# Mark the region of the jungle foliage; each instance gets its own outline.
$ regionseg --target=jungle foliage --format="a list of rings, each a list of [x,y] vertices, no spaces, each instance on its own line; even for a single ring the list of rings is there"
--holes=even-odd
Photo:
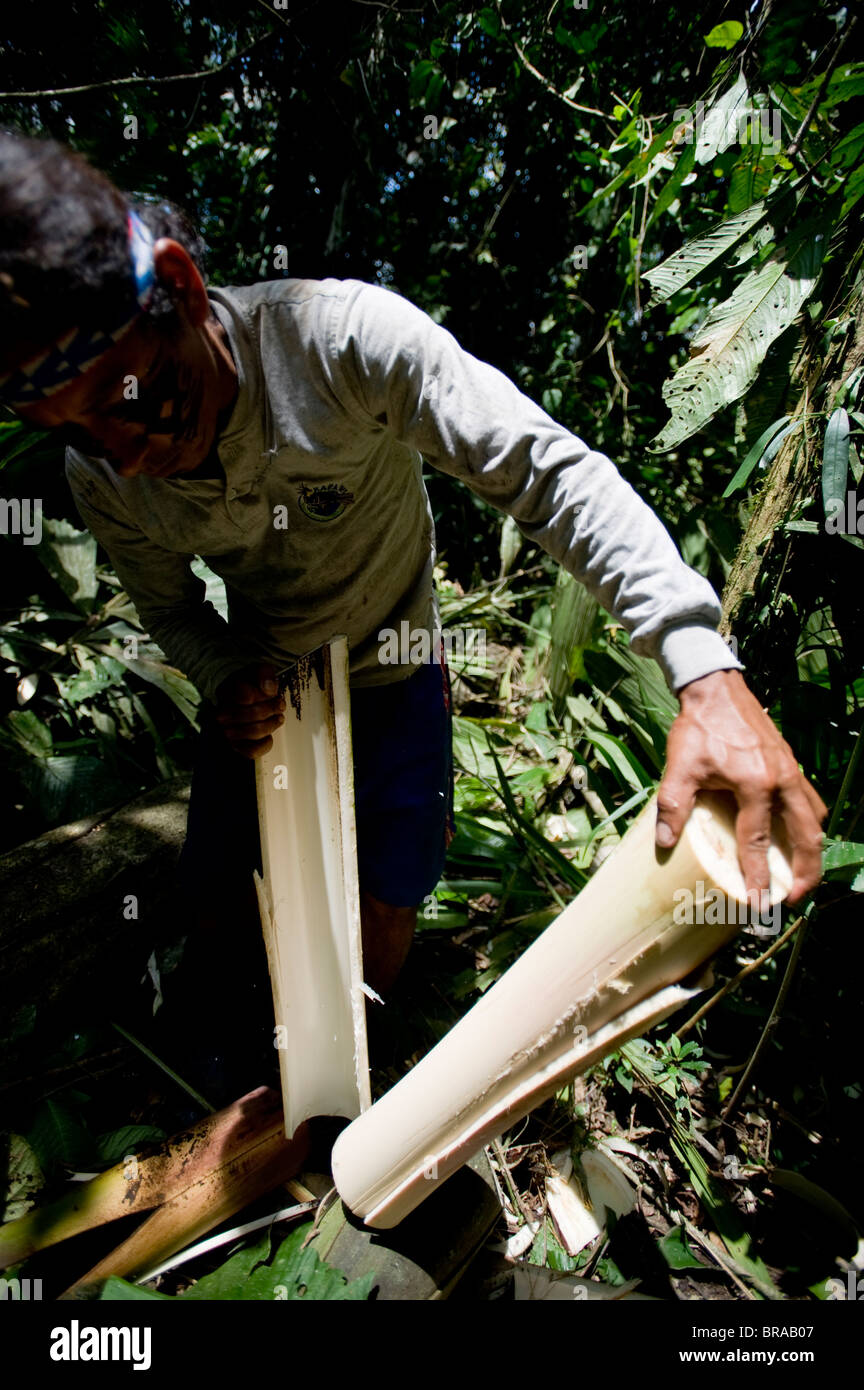
[[[305,0],[286,8],[224,0],[131,0],[123,7],[70,0],[43,23],[41,7],[23,3],[5,18],[0,119],[75,144],[126,189],[166,195],[190,208],[209,242],[211,279],[226,285],[282,275],[359,277],[399,289],[619,467],[668,524],[686,559],[723,591],[727,623],[752,682],[831,810],[825,884],[801,913],[811,941],[794,988],[825,1016],[825,1054],[853,1059],[860,952],[851,929],[864,885],[862,732],[864,332],[860,222],[864,182],[864,64],[856,60],[854,10],[827,0],[762,0],[754,6],[594,3],[381,5]],[[474,957],[449,983],[454,1002],[484,989],[576,890],[656,786],[676,705],[655,666],[631,653],[623,633],[578,584],[470,492],[434,474],[427,479],[438,525],[442,611],[450,624],[483,629],[487,654],[457,663],[457,831],[445,878],[424,911],[425,931],[466,936]],[[52,445],[9,417],[0,423],[3,497],[41,497],[45,522],[40,546],[2,538],[0,738],[8,763],[6,844],[119,800],[189,765],[198,693],[151,648],[105,557],[81,528]],[[677,1153],[714,1224],[727,1218],[694,1141],[674,1032],[652,1054],[632,1050],[605,1069],[601,1086],[654,1094],[679,1125]],[[841,1137],[861,1084],[853,1061],[828,1075],[806,1032],[767,1068],[790,1114],[805,1094],[819,1093],[807,1124]],[[713,1048],[738,1054],[776,995],[792,947],[771,957],[719,1009]],[[819,1176],[850,1204],[851,1186],[836,1153]],[[754,1162],[761,1141],[753,1126],[737,1135],[743,1162]],[[720,1077],[700,1113],[729,1101],[732,1075]],[[549,1233],[553,1267],[576,1269]],[[788,1138],[789,1167],[810,1164]],[[745,939],[744,963],[764,948]]]

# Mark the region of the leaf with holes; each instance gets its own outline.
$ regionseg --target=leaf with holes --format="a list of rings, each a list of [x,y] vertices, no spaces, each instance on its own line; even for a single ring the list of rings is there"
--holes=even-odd
[[[727,405],[741,398],[755,379],[769,347],[794,320],[816,285],[827,242],[817,223],[811,223],[800,229],[790,245],[778,249],[758,268],[746,275],[728,299],[713,309],[691,345],[691,358],[663,386],[663,396],[673,416],[650,446],[656,453],[671,449],[693,435]]]

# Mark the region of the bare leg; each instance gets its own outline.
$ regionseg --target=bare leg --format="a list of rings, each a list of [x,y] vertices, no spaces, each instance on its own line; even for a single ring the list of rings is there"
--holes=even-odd
[[[393,986],[409,953],[416,925],[418,907],[397,907],[380,901],[364,890],[361,894],[361,919],[364,974],[364,981],[380,995]]]

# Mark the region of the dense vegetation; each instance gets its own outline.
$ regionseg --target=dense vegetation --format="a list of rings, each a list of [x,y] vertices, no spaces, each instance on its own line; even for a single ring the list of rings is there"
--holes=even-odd
[[[864,350],[861,237],[864,65],[853,60],[855,15],[828,0],[762,0],[754,6],[588,3],[391,6],[309,0],[283,8],[213,0],[206,9],[177,0],[56,6],[49,26],[31,2],[6,16],[0,119],[75,144],[126,189],[170,196],[194,213],[208,241],[211,279],[226,285],[281,275],[352,276],[396,287],[616,463],[669,525],[687,560],[715,583],[748,676],[831,810],[825,884],[785,922],[782,941],[701,1021],[673,1018],[653,1046],[633,1044],[577,1086],[514,1149],[514,1174],[529,1203],[538,1196],[537,1155],[549,1133],[579,1148],[605,1133],[653,1134],[667,1164],[651,1221],[671,1269],[688,1265],[669,1212],[685,1213],[690,1231],[718,1229],[736,1278],[697,1282],[698,1296],[740,1297],[741,1287],[808,1298],[851,1252],[826,1215],[826,1189],[856,1216],[857,1188],[842,1159],[860,1092],[861,945],[855,928],[864,884],[862,729],[861,441]],[[458,831],[445,877],[424,915],[422,1011],[409,991],[383,1087],[490,983],[583,882],[657,785],[675,704],[654,665],[634,656],[613,621],[498,514],[443,477],[431,475],[445,619],[486,632],[485,660],[468,659],[457,682]],[[0,424],[2,496],[43,499],[43,542],[3,536],[0,715],[6,847],[154,785],[190,764],[198,693],[147,644],[135,655],[136,615],[96,543],[81,533],[56,449],[8,415]],[[612,1233],[590,1264],[613,1283],[647,1269]],[[33,1091],[15,1122],[44,1163],[45,1099]],[[767,943],[745,933],[717,967],[721,982],[765,954]],[[580,1268],[543,1224],[531,1258],[564,1269]],[[100,1101],[101,1123],[125,1124],[124,1108]],[[790,1238],[783,1192],[799,1228]]]

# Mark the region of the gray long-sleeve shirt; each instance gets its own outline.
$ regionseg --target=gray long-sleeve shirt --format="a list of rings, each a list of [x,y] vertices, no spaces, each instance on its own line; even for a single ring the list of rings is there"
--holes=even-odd
[[[67,450],[66,473],[82,520],[105,548],[150,637],[210,700],[223,680],[256,659],[282,666],[340,632],[348,636],[352,685],[375,685],[406,677],[411,668],[380,661],[381,629],[434,632],[438,619],[432,579],[436,548],[432,515],[421,475],[422,461],[465,482],[474,492],[513,517],[523,533],[562,563],[630,632],[634,649],[658,660],[673,691],[714,669],[742,669],[716,630],[721,608],[710,584],[684,563],[666,529],[609,460],[551,419],[503,374],[464,351],[450,333],[398,294],[355,280],[291,280],[208,291],[212,309],[227,333],[239,378],[238,399],[217,448],[226,478],[119,478],[108,463]],[[196,555],[226,581],[228,624],[205,599],[205,585],[189,568]]]

